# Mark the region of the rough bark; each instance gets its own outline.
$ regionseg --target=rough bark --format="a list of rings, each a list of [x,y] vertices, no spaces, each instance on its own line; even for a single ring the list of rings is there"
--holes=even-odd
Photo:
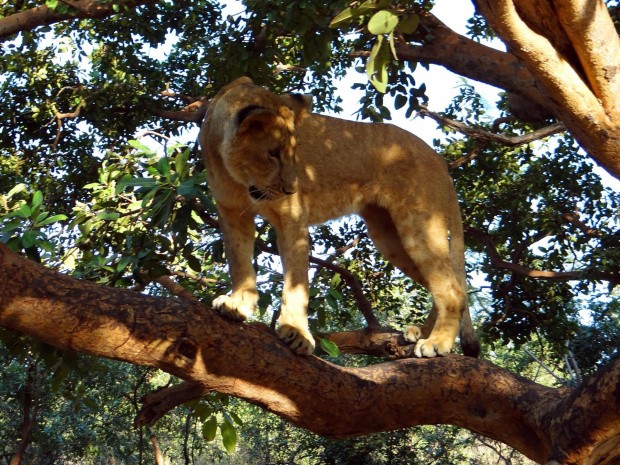
[[[66,0],[62,2],[70,8],[66,13],[61,13],[44,5],[16,13],[0,19],[0,40],[5,40],[22,31],[30,31],[40,26],[52,24],[62,21],[79,18],[98,19],[118,13],[114,8],[123,7],[133,8],[139,5],[153,2],[153,0],[124,0],[104,2],[96,0]]]
[[[477,9],[506,44],[509,52],[515,56],[533,76],[540,93],[548,99],[548,103],[585,150],[613,176],[620,178],[620,115],[618,101],[620,81],[620,40],[603,0],[474,0]]]
[[[3,272],[0,288],[0,326],[19,331],[59,347],[136,364],[157,367],[194,384],[238,397],[258,405],[320,435],[339,438],[426,424],[449,424],[461,426],[488,437],[502,441],[542,464],[552,458],[567,464],[581,463],[584,457],[607,453],[605,447],[616,445],[620,435],[620,361],[616,361],[574,390],[547,388],[484,361],[455,355],[436,359],[406,359],[355,369],[333,365],[318,358],[296,356],[267,326],[227,321],[198,302],[174,298],[158,298],[80,281],[47,269],[12,252],[0,243],[0,268]],[[612,463],[613,457],[620,458],[620,451],[615,447],[605,458],[593,463]]]

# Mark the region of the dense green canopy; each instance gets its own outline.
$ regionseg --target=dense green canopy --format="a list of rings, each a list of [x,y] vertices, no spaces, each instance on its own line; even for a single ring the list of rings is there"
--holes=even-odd
[[[366,72],[370,80],[351,91],[358,118],[386,123],[393,117],[407,121],[418,113],[439,120],[435,148],[449,162],[461,203],[468,248],[468,270],[473,278],[470,302],[484,347],[484,357],[533,377],[545,367],[554,375],[545,382],[570,386],[611,359],[620,343],[619,301],[612,289],[619,281],[620,245],[617,225],[620,197],[572,135],[564,129],[515,144],[511,141],[559,122],[550,113],[531,119],[511,106],[512,88],[498,89],[497,101],[484,101],[467,74],[460,88],[444,89],[455,97],[441,115],[427,111],[426,87],[415,70],[448,58],[411,58],[406,45],[431,46],[439,35],[432,2],[264,0],[246,0],[232,16],[216,1],[23,1],[0,3],[0,121],[0,238],[9,248],[64,273],[109,286],[131,288],[155,295],[179,295],[171,280],[207,303],[231,289],[217,219],[196,142],[197,128],[211,97],[224,85],[243,74],[276,92],[312,93],[315,112],[339,112],[343,103],[338,80],[349,73]],[[0,462],[11,462],[25,415],[34,417],[28,454],[37,463],[102,463],[107,456],[133,463],[146,459],[146,428],[133,433],[129,424],[145,391],[172,381],[159,372],[69,354],[0,329]],[[473,463],[460,446],[475,440],[451,428],[426,428],[337,444],[312,437],[240,403],[215,394],[158,423],[166,455],[191,464],[222,459],[222,452],[196,440],[201,436],[213,439],[218,427],[227,449],[233,450],[238,429],[247,462],[298,463],[399,463]],[[360,219],[354,217],[312,230],[311,329],[317,334],[361,328],[366,323],[358,310],[364,303],[351,289],[351,281],[358,282],[380,323],[399,328],[423,319],[430,305],[427,293],[400,273],[375,250]],[[275,322],[282,282],[272,226],[258,219],[256,252],[262,322]],[[480,42],[496,36],[479,14],[468,20],[469,37]],[[374,363],[371,357],[341,355],[337,363],[352,365]],[[447,124],[441,117],[463,123],[464,133]],[[368,462],[360,461],[366,450],[376,451]],[[334,347],[324,341],[324,348],[334,356]],[[202,462],[187,458],[202,454]]]

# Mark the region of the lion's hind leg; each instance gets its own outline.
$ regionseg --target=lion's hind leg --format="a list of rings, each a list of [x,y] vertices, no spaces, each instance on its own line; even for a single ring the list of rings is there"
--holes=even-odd
[[[466,306],[467,295],[455,273],[450,254],[449,232],[445,220],[439,215],[425,213],[401,218],[397,226],[403,247],[419,273],[419,283],[425,286],[433,296],[433,308],[427,321],[423,327],[420,335],[415,335],[415,330],[407,332],[411,339],[417,338],[415,353],[417,357],[431,357],[448,354],[453,346],[458,332],[461,315]],[[428,337],[424,332],[432,327]]]
[[[433,307],[425,323],[421,326],[410,326],[405,332],[405,337],[409,342],[417,342],[415,352],[418,357],[431,357],[448,354],[452,348],[458,332],[460,319],[466,297],[465,290],[461,287],[453,269],[450,257],[448,235],[448,228],[444,226],[444,221],[427,213],[415,214],[408,210],[405,215],[397,216],[380,207],[368,206],[361,214],[366,222],[369,234],[377,247],[387,259],[412,279],[426,287],[433,297]],[[397,223],[392,218],[397,217]]]

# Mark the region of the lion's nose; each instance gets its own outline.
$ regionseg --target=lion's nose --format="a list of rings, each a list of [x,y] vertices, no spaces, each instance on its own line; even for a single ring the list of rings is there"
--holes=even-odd
[[[282,192],[287,195],[291,195],[295,193],[296,191],[296,190],[289,188],[282,188]]]

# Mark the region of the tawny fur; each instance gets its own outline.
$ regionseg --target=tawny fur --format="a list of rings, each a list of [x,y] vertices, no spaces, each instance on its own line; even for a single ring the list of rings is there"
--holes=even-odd
[[[233,286],[231,296],[219,296],[212,304],[227,317],[243,321],[255,310],[258,298],[255,273],[252,266],[255,230],[254,217],[259,215],[269,220],[276,229],[284,273],[284,283],[278,333],[298,354],[312,354],[315,343],[308,329],[308,226],[355,213],[365,219],[370,237],[383,255],[408,276],[427,288],[433,296],[433,306],[425,325],[408,327],[404,336],[416,345],[416,356],[432,357],[450,353],[460,327],[461,344],[465,355],[478,356],[479,347],[467,304],[462,223],[455,191],[444,160],[419,138],[392,125],[353,122],[309,113],[309,100],[297,96],[277,96],[252,83],[248,78],[241,78],[224,88],[212,102],[199,135],[210,187],[217,204]]]

